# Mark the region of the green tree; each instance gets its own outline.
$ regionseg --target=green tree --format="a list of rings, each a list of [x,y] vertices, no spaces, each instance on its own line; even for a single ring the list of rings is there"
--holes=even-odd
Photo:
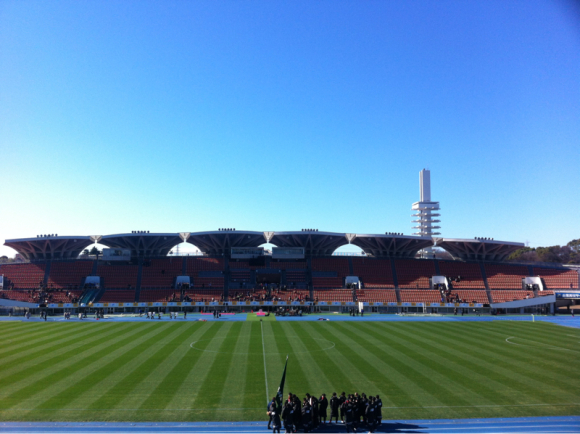
[[[95,246],[90,250],[89,254],[95,256],[96,256],[97,261],[102,252]]]

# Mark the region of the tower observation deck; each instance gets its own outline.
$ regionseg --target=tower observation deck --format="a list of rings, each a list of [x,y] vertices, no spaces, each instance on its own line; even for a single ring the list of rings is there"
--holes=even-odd
[[[415,218],[412,222],[416,225],[412,227],[417,231],[413,235],[426,237],[430,237],[441,234],[437,230],[441,228],[438,224],[440,215],[438,211],[440,210],[439,202],[431,201],[430,170],[423,169],[420,173],[420,201],[412,204],[412,209],[415,213],[411,216]],[[433,255],[431,247],[420,252],[423,257],[432,257]]]

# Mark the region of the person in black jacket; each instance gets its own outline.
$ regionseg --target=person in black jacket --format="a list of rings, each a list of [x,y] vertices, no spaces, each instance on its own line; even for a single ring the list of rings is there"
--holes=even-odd
[[[368,404],[368,400],[367,399],[366,394],[362,393],[359,397],[358,401],[357,402],[358,407],[357,416],[357,423],[361,422],[360,421],[361,416],[363,420],[363,423],[367,424],[366,417],[366,408]]]
[[[340,405],[340,412],[341,422],[344,423],[345,421],[345,415],[343,405],[346,401],[347,400],[345,392],[342,392],[339,399]]]
[[[319,419],[322,420],[322,423],[326,424],[327,415],[328,401],[325,394],[322,394],[319,400]]]
[[[304,398],[303,403],[302,410],[301,408],[302,416],[302,422],[303,428],[305,433],[309,432],[312,426],[312,409],[310,404],[307,398]]]
[[[344,403],[342,404],[341,408],[343,411],[345,417],[345,421],[347,433],[350,433],[351,431],[356,432],[356,429],[354,428],[355,414],[355,408],[353,404],[350,399],[354,397],[351,395],[349,395],[349,399],[346,399]]]
[[[268,404],[267,409],[267,413],[269,417],[268,425],[267,429],[271,429],[271,425],[274,413],[275,413],[276,407],[276,401],[275,396]]]
[[[301,404],[299,398],[295,395],[293,395],[292,399],[294,423],[294,427],[295,431],[302,429],[302,421]]]
[[[365,411],[365,419],[370,432],[373,433],[376,427],[375,423],[376,419],[376,407],[373,396],[371,396],[368,401]]]
[[[281,423],[280,414],[277,412],[279,411],[275,411],[272,417],[272,425],[273,433],[280,433]]]
[[[330,421],[328,422],[332,423],[332,419],[334,418],[336,419],[336,423],[338,423],[339,410],[340,408],[341,403],[335,391],[329,403],[330,405]]]
[[[376,422],[376,426],[380,426],[382,422],[382,400],[381,400],[379,395],[376,395],[375,399],[376,409],[376,416],[375,414]]]
[[[294,416],[293,403],[290,401],[288,401],[284,404],[281,415],[283,420],[285,430],[286,434],[294,432]]]
[[[319,404],[318,399],[314,396],[310,396],[308,393],[307,396],[309,402],[311,406],[312,416],[312,427],[315,428],[319,425]]]

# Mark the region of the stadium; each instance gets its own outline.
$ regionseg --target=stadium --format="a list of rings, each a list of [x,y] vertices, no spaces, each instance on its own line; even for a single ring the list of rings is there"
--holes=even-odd
[[[580,185],[580,2],[543,0],[529,2],[463,1],[105,1],[1,1],[0,6],[0,404],[0,433],[281,433],[580,433],[580,238],[575,216],[580,215],[575,185]]]
[[[310,229],[295,231],[250,231],[225,228],[206,232],[151,233],[144,231],[102,236],[70,236],[48,235],[6,240],[5,244],[17,252],[17,261],[0,265],[1,286],[0,417],[7,429],[14,423],[57,423],[72,422],[167,423],[162,428],[171,431],[179,424],[191,430],[264,431],[266,422],[244,422],[262,420],[284,371],[281,387],[297,396],[362,392],[381,397],[383,423],[372,428],[362,414],[359,428],[388,432],[434,432],[462,420],[454,429],[465,430],[477,420],[479,430],[532,431],[556,426],[566,433],[578,429],[578,359],[579,323],[573,315],[580,294],[578,269],[552,264],[521,264],[505,261],[509,254],[523,247],[523,243],[498,241],[487,238],[459,239],[438,237],[439,204],[430,199],[429,171],[420,172],[421,201],[414,203],[416,235],[336,233]],[[344,432],[345,426],[320,423],[301,428],[324,432]],[[179,254],[175,247],[187,242],[199,249],[197,254]],[[347,245],[357,246],[361,252],[340,253],[336,250]],[[96,243],[104,248],[89,250]],[[498,418],[508,418],[497,427]]]

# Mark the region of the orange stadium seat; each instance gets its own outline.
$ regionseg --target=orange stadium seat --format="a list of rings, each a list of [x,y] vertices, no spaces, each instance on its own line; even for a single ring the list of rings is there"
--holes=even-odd
[[[405,290],[407,289],[399,291],[401,297],[401,301],[404,302],[441,302],[441,293],[437,290],[431,290],[427,289],[419,290]]]
[[[460,276],[461,280],[458,282],[452,282],[453,288],[460,289],[485,289],[485,285],[479,264],[457,262],[451,261],[439,261],[439,268],[442,275],[450,279],[454,279]]]
[[[491,290],[491,295],[493,299],[494,303],[506,302],[509,301],[520,300],[528,298],[534,298],[534,294],[533,291],[519,290]]]
[[[354,275],[358,277],[362,282],[365,288],[394,288],[395,286],[392,274],[391,261],[387,259],[363,258],[353,257],[352,260]]]
[[[63,289],[73,287],[78,288],[81,286],[83,279],[91,274],[94,262],[90,260],[80,260],[72,262],[52,262],[50,269],[50,273],[47,284],[49,288]]]
[[[366,289],[364,290],[357,290],[357,300],[360,302],[380,302],[384,303],[389,302],[398,302],[395,289]]]
[[[328,289],[326,290],[314,290],[314,297],[315,301],[320,301],[331,302],[335,301],[340,302],[353,302],[352,290],[348,289]]]
[[[183,260],[179,256],[174,258],[152,259],[143,264],[142,271],[141,289],[156,288],[172,288],[176,277],[182,275],[182,268]]]
[[[138,265],[114,264],[109,265],[103,264],[99,264],[97,270],[97,276],[102,277],[102,283],[105,288],[129,288],[127,287],[135,288],[137,284],[138,269]]]
[[[485,304],[489,304],[489,299],[485,290],[459,290],[453,289],[450,295],[454,298],[455,294],[457,294],[461,302],[465,302],[469,303],[473,302]]]
[[[546,288],[551,289],[578,289],[578,281],[579,277],[578,273],[574,270],[557,269],[537,268],[533,268],[533,273],[535,276],[539,276],[544,280]]]
[[[517,289],[521,290],[522,286],[522,279],[529,275],[527,267],[523,266],[492,264],[485,264],[485,268],[488,284],[491,289]]]
[[[417,289],[421,288],[430,289],[430,278],[436,274],[433,260],[395,260],[395,265],[398,283],[399,288]]]
[[[3,274],[5,279],[7,279],[14,285],[14,289],[33,289],[38,288],[40,283],[44,280],[45,270],[45,263],[20,263],[18,264],[4,264],[0,266],[0,274]]]

